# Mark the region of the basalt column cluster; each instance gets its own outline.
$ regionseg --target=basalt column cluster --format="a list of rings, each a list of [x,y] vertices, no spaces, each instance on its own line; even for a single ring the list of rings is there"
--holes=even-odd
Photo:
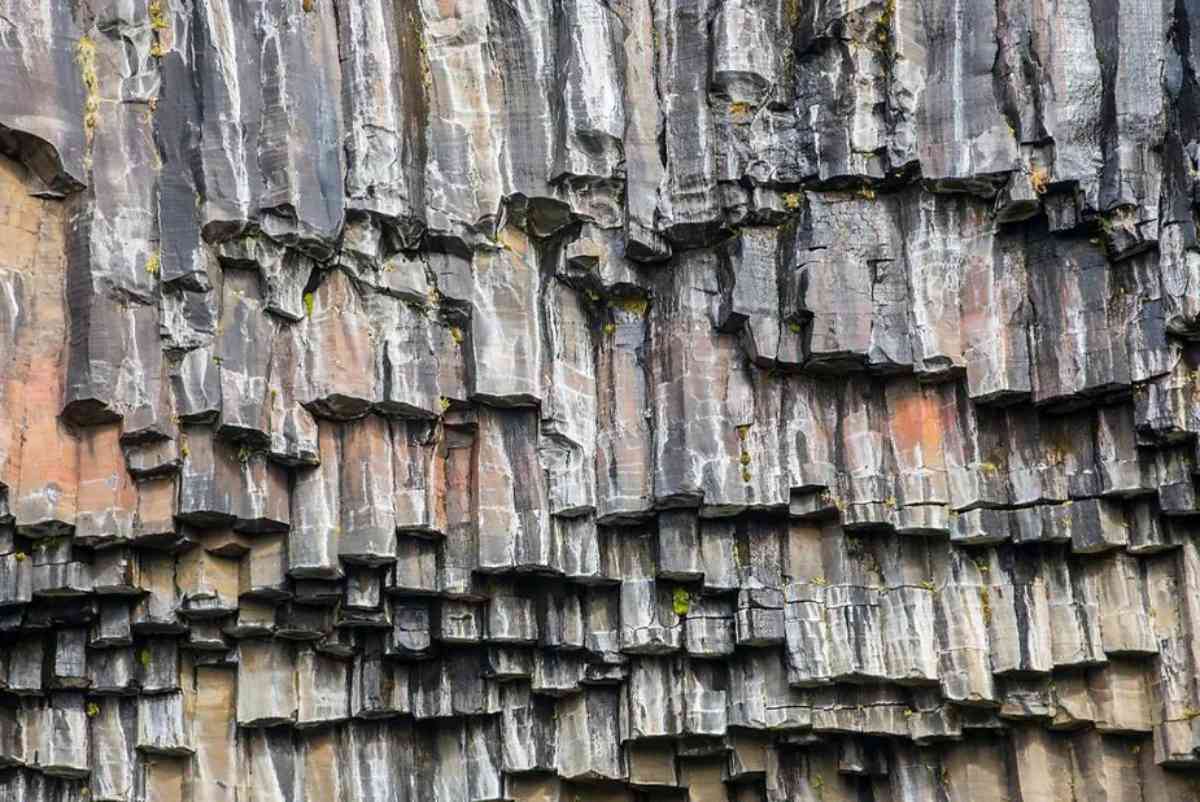
[[[0,0],[0,802],[1186,802],[1200,798],[1200,233],[1200,0]]]

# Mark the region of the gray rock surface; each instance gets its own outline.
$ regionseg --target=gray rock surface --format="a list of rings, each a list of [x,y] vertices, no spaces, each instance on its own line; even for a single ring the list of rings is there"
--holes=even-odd
[[[1199,41],[1194,2],[1000,0],[0,0],[0,800],[39,802],[635,802],[1186,800],[1196,796],[1200,558],[1193,537],[1200,424]]]

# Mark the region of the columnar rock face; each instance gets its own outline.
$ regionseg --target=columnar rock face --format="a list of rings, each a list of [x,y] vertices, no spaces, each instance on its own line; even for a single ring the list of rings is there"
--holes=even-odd
[[[1177,0],[0,0],[0,802],[834,802],[1180,802],[1200,797],[1200,345],[1200,3]]]

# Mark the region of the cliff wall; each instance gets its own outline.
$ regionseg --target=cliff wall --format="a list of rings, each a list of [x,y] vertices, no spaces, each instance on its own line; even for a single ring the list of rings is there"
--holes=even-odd
[[[0,801],[12,802],[1183,802],[1200,798],[1200,573],[1197,435],[1200,430],[1200,82],[1200,1],[1141,0],[0,0]]]

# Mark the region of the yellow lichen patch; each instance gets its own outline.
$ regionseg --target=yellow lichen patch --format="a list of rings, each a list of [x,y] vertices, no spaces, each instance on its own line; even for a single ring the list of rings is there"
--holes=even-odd
[[[457,327],[451,327],[449,330],[450,338],[457,344],[461,344],[464,338],[462,330]]]
[[[755,109],[751,104],[744,102],[735,102],[730,105],[730,113],[734,115],[752,115]]]
[[[85,35],[79,39],[76,50],[76,59],[81,71],[81,76],[85,89],[84,114],[84,125],[87,139],[89,144],[98,120],[99,101],[98,82],[95,63],[96,59],[96,50],[94,41],[90,37]]]
[[[440,411],[444,413],[448,410],[451,404],[450,400],[445,397],[440,397],[439,402]]]
[[[148,14],[151,26],[154,30],[164,30],[168,27],[168,23],[165,6],[163,0],[152,0],[148,7]]]
[[[783,202],[786,209],[791,210],[795,210],[800,207],[802,200],[802,195],[798,192],[789,192],[782,195]]]
[[[688,613],[690,606],[690,594],[685,588],[675,588],[673,592],[672,601],[672,607],[676,615],[682,616]]]
[[[82,35],[79,40],[76,47],[76,58],[84,73],[85,83],[89,81],[88,76],[89,72],[93,81],[95,76],[94,70],[95,62],[95,44],[91,37],[87,35]]]
[[[145,269],[148,274],[153,275],[157,275],[161,268],[161,256],[158,250],[152,252],[147,259]]]
[[[303,297],[303,302],[306,310],[306,314],[309,318],[313,315],[314,303],[314,294],[310,292],[311,293],[305,293]]]
[[[90,718],[95,718],[101,711],[99,705],[94,702],[88,702],[85,708],[86,715]]]
[[[16,560],[19,562],[23,562],[27,557],[26,552],[19,551],[14,554]]]
[[[1030,176],[1030,182],[1033,189],[1036,194],[1041,195],[1046,193],[1049,179],[1049,172],[1043,167],[1039,166],[1032,169]]]
[[[889,46],[892,40],[892,22],[895,17],[895,0],[888,0],[876,24],[875,37],[880,46],[885,48]]]
[[[649,302],[646,298],[635,296],[619,297],[613,301],[613,305],[622,310],[640,317],[644,317],[648,309]]]
[[[982,608],[982,612],[985,623],[990,624],[992,620],[992,610],[990,604],[990,595],[988,589],[984,588],[979,588],[979,596]]]
[[[978,463],[978,470],[985,475],[993,475],[998,473],[1006,461],[1004,451],[997,447],[987,454],[985,459]]]
[[[615,324],[610,322],[603,325],[603,330],[606,335],[611,335],[615,332],[616,328]]]
[[[839,510],[844,509],[844,504],[841,498],[832,493],[826,491],[821,494],[821,502],[827,506],[831,506]]]
[[[802,329],[801,324],[794,322],[788,322],[787,326],[790,332],[797,334],[801,333]]]
[[[801,0],[785,0],[784,16],[789,26],[793,26],[799,23],[801,12]]]
[[[151,663],[151,653],[148,649],[142,648],[138,654],[138,659],[143,667],[149,667]]]
[[[743,470],[742,475],[742,480],[747,483],[752,480],[752,473],[748,470]]]
[[[745,442],[748,438],[749,432],[751,428],[751,424],[743,424],[736,427],[739,440]]]

